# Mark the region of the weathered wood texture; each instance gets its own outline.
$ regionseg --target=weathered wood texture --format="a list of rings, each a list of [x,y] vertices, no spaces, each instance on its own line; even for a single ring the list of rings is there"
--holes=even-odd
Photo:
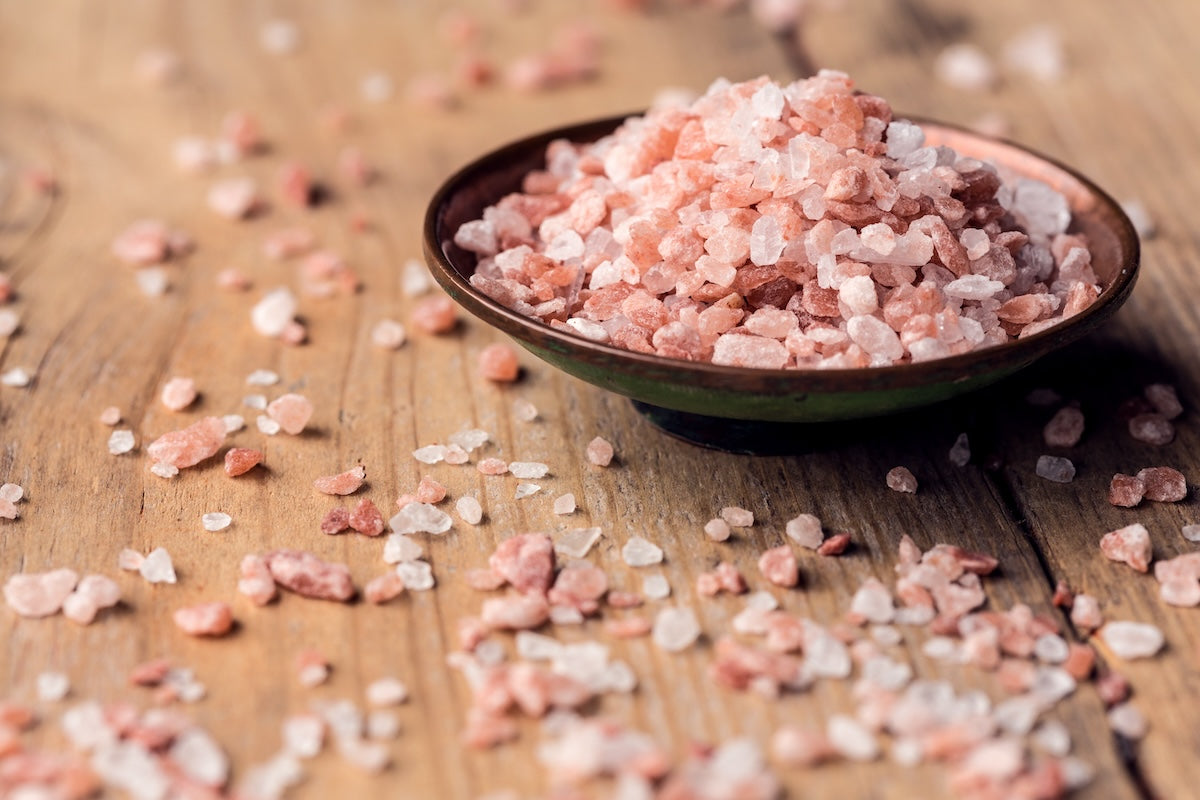
[[[1164,628],[1170,647],[1154,661],[1112,665],[1128,675],[1153,728],[1139,747],[1119,749],[1108,732],[1100,698],[1086,685],[1056,711],[1099,774],[1083,798],[1188,797],[1200,781],[1200,741],[1190,699],[1197,695],[1200,615],[1161,604],[1153,579],[1104,560],[1095,546],[1102,533],[1138,519],[1150,529],[1160,558],[1189,550],[1179,525],[1200,520],[1195,501],[1117,510],[1103,500],[1112,472],[1170,463],[1196,481],[1200,364],[1195,357],[1200,248],[1191,206],[1200,199],[1198,6],[1190,0],[1038,3],[860,2],[813,10],[805,38],[817,64],[845,69],[904,111],[966,124],[993,110],[1009,120],[1012,138],[1079,168],[1120,199],[1141,199],[1161,230],[1143,249],[1144,272],[1134,297],[1106,331],[986,394],[884,423],[840,426],[800,456],[760,459],[701,450],[657,433],[626,402],[525,359],[525,379],[502,389],[475,378],[475,354],[498,336],[470,319],[454,337],[415,336],[395,354],[370,346],[369,327],[384,316],[406,317],[412,304],[399,293],[399,265],[418,254],[423,203],[450,170],[499,142],[561,123],[642,107],[659,86],[705,87],[714,77],[790,76],[777,44],[745,17],[666,3],[649,15],[623,14],[598,3],[539,3],[510,19],[493,2],[474,2],[489,32],[486,48],[502,62],[541,44],[558,23],[588,15],[605,37],[601,75],[588,84],[531,97],[496,88],[469,93],[452,113],[413,109],[401,96],[409,76],[450,67],[455,57],[436,31],[444,7],[436,3],[247,3],[0,3],[0,261],[16,285],[22,330],[4,343],[1,366],[36,369],[31,389],[0,389],[0,477],[27,487],[22,519],[0,530],[0,574],[65,566],[113,575],[120,548],[168,547],[181,574],[178,586],[152,586],[123,575],[124,605],[91,627],[0,614],[0,695],[30,696],[36,674],[51,667],[70,674],[76,698],[149,700],[124,682],[131,665],[162,654],[196,670],[211,696],[189,710],[221,740],[241,770],[278,749],[280,719],[319,698],[360,697],[371,679],[396,674],[412,687],[392,770],[370,778],[324,754],[297,797],[467,797],[507,788],[527,797],[544,791],[533,724],[514,745],[472,754],[457,745],[469,692],[444,661],[456,642],[456,619],[477,610],[480,598],[460,579],[511,532],[597,524],[606,532],[593,556],[620,588],[639,589],[641,577],[620,564],[620,544],[636,533],[662,544],[676,602],[690,603],[696,574],[727,558],[753,576],[759,551],[781,541],[784,522],[803,510],[818,514],[829,528],[853,531],[857,549],[843,559],[803,558],[804,590],[785,594],[788,609],[832,622],[864,576],[890,577],[898,541],[905,532],[925,547],[941,540],[996,553],[1003,568],[986,586],[997,609],[1022,601],[1047,614],[1055,580],[1100,596],[1110,617],[1154,621]],[[260,610],[233,594],[242,554],[292,545],[350,564],[358,583],[382,572],[381,541],[320,535],[315,524],[332,502],[310,490],[312,477],[367,464],[370,497],[386,510],[425,473],[483,501],[486,522],[427,543],[439,587],[378,608],[320,603],[291,596]],[[715,688],[707,676],[708,646],[670,657],[642,639],[613,646],[640,677],[636,695],[604,700],[601,710],[648,732],[681,754],[688,742],[750,734],[762,742],[782,720],[818,721],[851,703],[848,682],[770,703]],[[234,107],[259,114],[273,150],[226,172],[257,175],[268,187],[285,157],[329,175],[342,144],[356,143],[380,166],[383,180],[304,213],[280,207],[244,224],[225,223],[203,207],[208,179],[181,175],[171,166],[170,143],[182,133],[211,134]],[[211,463],[167,482],[147,473],[145,455],[108,456],[99,410],[118,404],[140,445],[203,414],[240,412],[248,372],[270,367],[317,405],[312,432],[268,439],[251,428],[233,441],[266,449],[268,469],[234,482]],[[362,274],[366,289],[352,298],[302,301],[312,343],[292,349],[253,334],[246,311],[261,290],[294,281],[293,270],[259,255],[262,234],[302,219]],[[997,57],[1010,36],[1039,21],[1061,31],[1069,57],[1067,76],[1050,84],[1011,74],[996,92],[974,95],[933,82],[930,68],[941,46],[969,38]],[[108,253],[108,241],[130,220],[159,215],[195,235],[197,252],[170,269],[171,292],[149,300]],[[794,797],[940,797],[947,791],[938,768],[903,769],[884,763],[782,774]],[[514,482],[444,465],[423,469],[408,454],[469,424],[492,431],[497,457],[550,462],[542,494],[514,503]],[[1025,405],[1024,393],[1044,385],[1080,402],[1089,420],[1074,484],[1056,485],[1033,476],[1047,410]],[[1154,379],[1175,382],[1189,407],[1174,444],[1158,449],[1132,441],[1115,415],[1116,405]],[[224,642],[187,639],[169,617],[182,604],[219,597],[234,603],[239,630]],[[156,45],[179,52],[185,69],[180,81],[158,89],[136,81],[134,57]],[[753,509],[759,522],[724,546],[705,540],[700,527],[727,503]],[[302,48],[285,57],[264,53],[257,42],[261,23],[279,14],[301,25]],[[292,659],[311,646],[333,658],[333,679],[315,691],[297,686]],[[1000,694],[988,675],[930,664],[913,636],[904,645],[920,672]],[[157,399],[170,375],[194,375],[204,393],[197,407],[173,415]],[[373,69],[393,76],[398,97],[381,105],[362,102],[358,82]],[[216,292],[213,277],[226,265],[245,269],[256,282],[248,296]],[[722,631],[741,602],[727,598],[697,605],[706,632]],[[606,471],[586,465],[582,449],[595,434],[614,442],[619,460]],[[30,192],[18,176],[28,166],[48,166],[61,184],[52,198]],[[882,477],[895,464],[909,465],[922,482],[915,497],[888,492]],[[338,138],[321,127],[321,110],[333,103],[351,111],[350,131]],[[953,468],[945,453],[961,431],[975,442],[972,464]],[[550,513],[553,496],[574,491],[581,509],[566,521]],[[205,534],[198,516],[213,509],[234,515],[232,528]],[[532,425],[511,418],[513,400],[530,399],[543,413]],[[351,231],[349,216],[362,211],[372,224],[363,234]],[[593,635],[592,626],[555,632],[570,641]],[[41,726],[37,741],[59,744],[55,725]]]

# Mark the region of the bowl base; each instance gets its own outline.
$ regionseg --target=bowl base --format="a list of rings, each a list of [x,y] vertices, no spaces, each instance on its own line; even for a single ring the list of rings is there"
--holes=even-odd
[[[768,456],[795,455],[819,449],[832,438],[830,429],[839,427],[839,423],[800,423],[742,420],[710,416],[664,408],[631,399],[632,405],[639,414],[662,432],[693,445],[735,454]]]

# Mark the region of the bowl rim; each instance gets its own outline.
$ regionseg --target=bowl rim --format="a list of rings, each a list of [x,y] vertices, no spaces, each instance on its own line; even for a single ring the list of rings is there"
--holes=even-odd
[[[432,195],[425,214],[422,237],[425,256],[436,280],[451,296],[473,314],[520,341],[559,350],[607,366],[662,376],[671,375],[682,381],[698,381],[697,387],[725,387],[753,384],[752,388],[778,391],[780,383],[795,384],[790,390],[826,392],[847,391],[864,384],[875,387],[909,387],[945,381],[965,381],[980,373],[1032,361],[1087,334],[1119,308],[1132,292],[1140,267],[1140,240],[1131,221],[1118,202],[1089,178],[1056,159],[1008,139],[982,134],[962,126],[913,115],[894,114],[894,118],[910,121],[928,131],[931,127],[1008,151],[1019,160],[1047,165],[1077,183],[1086,195],[1093,198],[1115,225],[1110,226],[1124,256],[1115,275],[1088,308],[1042,331],[1003,344],[930,360],[877,367],[768,369],[719,365],[703,361],[689,361],[624,349],[561,330],[506,307],[473,286],[467,276],[457,270],[444,248],[453,241],[453,232],[443,232],[443,212],[449,199],[477,174],[530,155],[535,150],[543,154],[549,142],[563,138],[576,144],[594,141],[614,131],[629,118],[644,115],[644,110],[559,126],[510,141],[475,158],[451,174]],[[1007,161],[996,166],[1013,168]],[[1080,212],[1072,208],[1073,219]]]

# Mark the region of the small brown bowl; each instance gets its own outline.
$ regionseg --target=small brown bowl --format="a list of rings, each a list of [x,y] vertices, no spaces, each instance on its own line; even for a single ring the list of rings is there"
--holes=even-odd
[[[547,143],[560,137],[578,143],[591,142],[615,130],[625,117],[613,117],[548,131],[514,142],[481,157],[451,176],[432,197],[424,224],[424,252],[428,264],[440,285],[469,312],[516,339],[538,357],[576,377],[634,399],[643,412],[648,407],[710,418],[793,423],[823,422],[877,416],[928,405],[994,383],[1088,333],[1110,317],[1131,294],[1139,267],[1139,241],[1130,221],[1113,199],[1080,173],[1019,146],[940,123],[918,120],[930,145],[948,145],[962,155],[990,162],[1013,173],[1047,182],[1068,199],[1073,215],[1071,230],[1086,234],[1091,245],[1094,269],[1104,288],[1098,299],[1084,311],[1051,328],[1007,344],[935,360],[897,366],[845,369],[749,369],[686,361],[632,352],[560,331],[504,307],[469,284],[477,258],[453,244],[454,233],[462,223],[481,217],[484,208],[519,188],[526,172],[543,167]],[[660,423],[664,415],[650,417]]]

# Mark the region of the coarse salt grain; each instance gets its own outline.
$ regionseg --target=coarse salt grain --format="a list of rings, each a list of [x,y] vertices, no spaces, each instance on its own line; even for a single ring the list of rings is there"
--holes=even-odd
[[[212,602],[199,604],[178,609],[173,613],[173,619],[177,627],[190,635],[222,637],[232,629],[233,622],[232,611],[229,605],[223,602]]]
[[[1187,485],[1185,477],[1176,469],[1169,467],[1151,467],[1140,470],[1135,477],[1145,486],[1144,497],[1149,500],[1159,502],[1178,502],[1184,500],[1187,495]]]
[[[365,694],[368,704],[375,706],[389,706],[398,705],[408,700],[408,689],[402,682],[395,678],[381,678],[371,683],[366,687]]]
[[[257,369],[246,375],[245,384],[253,386],[272,386],[278,384],[280,380],[280,376],[275,371],[264,369]]]
[[[1069,483],[1074,479],[1076,472],[1074,464],[1068,458],[1048,455],[1040,455],[1037,461],[1035,471],[1038,476],[1056,483]]]
[[[273,436],[279,433],[281,429],[280,423],[264,414],[261,414],[256,417],[256,427],[260,432],[269,436]]]
[[[110,454],[117,455],[124,454],[132,451],[135,446],[134,434],[128,430],[114,430],[110,436],[107,443],[107,447]]]
[[[46,671],[37,675],[36,682],[36,690],[39,701],[49,703],[58,702],[64,699],[70,691],[70,681],[68,676],[62,672]]]
[[[305,429],[314,412],[313,404],[301,394],[289,393],[283,395],[269,403],[266,410],[269,417],[279,423],[282,430],[291,435],[298,435]]]
[[[403,580],[406,588],[413,591],[426,591],[432,589],[435,583],[431,565],[423,561],[410,561],[397,563],[396,572]]]
[[[248,448],[235,447],[226,452],[224,460],[224,471],[230,477],[239,477],[263,462],[264,455],[261,451]]]
[[[226,434],[231,434],[244,429],[246,424],[243,416],[234,414],[224,415],[220,418],[225,426]]]
[[[333,475],[319,477],[313,481],[314,488],[325,494],[344,496],[355,492],[362,487],[365,481],[365,467],[360,464],[346,471]]]
[[[479,353],[478,360],[479,372],[482,377],[493,382],[508,383],[516,381],[519,376],[520,369],[515,350],[511,346],[501,343],[495,343],[486,347]]]
[[[554,499],[552,509],[554,514],[559,515],[568,515],[574,513],[576,509],[576,500],[573,493],[566,493]]]
[[[1164,645],[1165,641],[1161,630],[1152,624],[1127,621],[1111,621],[1104,624],[1098,634],[1111,651],[1120,658],[1128,660],[1152,657],[1160,651]]]
[[[638,567],[654,565],[662,562],[664,555],[662,549],[644,538],[635,536],[630,538],[622,548],[622,557],[626,564],[632,567]]]
[[[563,533],[554,541],[554,552],[567,557],[581,559],[585,557],[602,535],[602,529],[598,527],[590,527],[570,530]]]
[[[147,455],[154,461],[170,464],[180,469],[192,466],[216,454],[223,443],[226,435],[224,422],[219,417],[205,417],[184,429],[168,432],[149,444],[146,448]]]
[[[214,532],[222,530],[229,527],[232,521],[231,515],[221,512],[211,512],[203,514],[201,518],[202,525],[206,531]]]
[[[656,645],[669,652],[679,652],[686,649],[696,642],[702,632],[694,612],[688,608],[663,608],[656,616],[651,635]]]
[[[20,502],[24,496],[24,490],[21,486],[11,483],[5,483],[0,486],[0,499],[12,503]]]
[[[1044,441],[1048,446],[1057,447],[1072,447],[1078,444],[1084,430],[1084,416],[1078,408],[1068,406],[1059,410],[1044,427],[1043,432]]]
[[[539,414],[537,407],[533,404],[526,400],[519,398],[513,402],[513,412],[515,417],[519,420],[525,422],[533,422],[538,418]]]
[[[145,267],[135,271],[134,278],[140,291],[147,297],[160,297],[166,293],[170,285],[169,276],[166,270],[160,267]]]
[[[968,436],[966,433],[960,433],[956,439],[949,452],[949,460],[954,466],[962,467],[969,463],[971,458],[971,454]]]
[[[29,386],[32,380],[32,374],[23,368],[17,367],[0,373],[0,384],[11,387],[22,388]]]
[[[103,425],[114,426],[120,423],[122,418],[121,412],[119,408],[115,406],[109,406],[104,409],[99,416],[98,419]]]
[[[548,465],[538,462],[521,462],[515,461],[508,464],[509,473],[515,477],[521,479],[538,479],[546,477],[549,473],[549,469]]]
[[[1100,548],[1103,554],[1111,560],[1126,563],[1139,572],[1147,572],[1151,556],[1152,546],[1148,530],[1140,523],[1135,523],[1105,534],[1101,539]]]
[[[136,569],[148,583],[162,583],[175,584],[177,579],[171,557],[165,548],[159,547],[154,549],[142,560]]]
[[[729,523],[719,517],[710,520],[705,524],[704,529],[705,534],[710,540],[718,542],[727,541],[731,535],[731,531]]]
[[[585,450],[586,458],[590,464],[601,467],[606,467],[610,465],[614,455],[614,448],[608,441],[598,436],[591,440]]]
[[[400,322],[389,319],[384,319],[375,324],[371,331],[371,339],[373,344],[381,349],[394,350],[400,348],[406,341],[406,331]]]
[[[518,483],[514,495],[514,499],[522,499],[533,495],[537,493],[541,490],[541,486],[531,483],[526,483]]]
[[[885,481],[888,488],[894,491],[902,493],[915,493],[918,487],[917,480],[911,471],[907,468],[902,466],[891,468],[885,477]]]
[[[1193,523],[1183,525],[1181,531],[1183,536],[1187,541],[1194,542],[1200,542],[1200,524]]]
[[[822,525],[819,519],[814,515],[805,513],[799,515],[786,523],[785,530],[787,536],[801,546],[815,550],[820,547],[824,538]]]
[[[251,322],[257,333],[269,337],[279,337],[293,320],[298,307],[296,299],[290,290],[285,287],[279,287],[267,293],[251,310]]]
[[[261,202],[256,181],[250,178],[229,178],[213,184],[210,188],[206,197],[209,208],[222,217],[233,220],[243,219],[251,215],[259,206]]]
[[[410,319],[411,323],[419,329],[427,333],[438,335],[448,333],[454,330],[458,322],[457,310],[453,301],[449,297],[438,295],[421,300],[413,310]]]
[[[455,505],[456,511],[461,519],[466,523],[470,525],[477,525],[482,521],[483,511],[481,504],[477,499],[471,496],[463,496],[457,500]]]
[[[720,517],[732,527],[746,528],[754,525],[754,517],[753,513],[743,508],[730,506],[722,508],[720,512]]]
[[[449,530],[452,525],[452,521],[449,515],[429,503],[413,502],[406,505],[389,520],[389,526],[394,533],[406,534],[425,532],[433,534],[442,534]]]

